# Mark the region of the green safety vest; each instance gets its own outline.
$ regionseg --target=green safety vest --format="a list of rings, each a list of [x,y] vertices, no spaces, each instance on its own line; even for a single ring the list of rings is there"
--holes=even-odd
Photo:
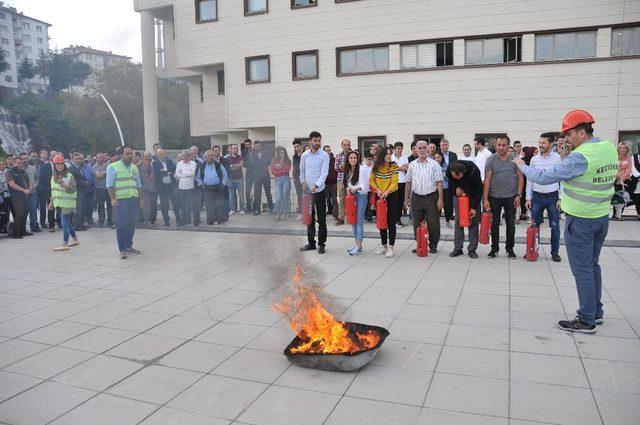
[[[135,164],[131,164],[129,170],[125,167],[122,161],[118,161],[108,166],[115,168],[116,174],[115,183],[113,189],[115,193],[116,199],[126,199],[135,197],[136,199],[138,196],[138,190],[137,186],[138,176],[138,171]]]
[[[72,192],[68,192],[58,184],[52,176],[51,181],[51,186],[52,202],[54,207],[61,208],[76,209],[76,196],[77,194],[75,190]],[[67,172],[63,178],[73,179],[71,173]]]
[[[584,143],[572,151],[582,154],[587,161],[588,167],[586,172],[582,176],[563,182],[562,209],[567,213],[574,216],[584,218],[598,218],[608,215],[611,199],[614,193],[615,177],[618,171],[618,156],[615,146],[609,141],[603,140],[598,142]]]

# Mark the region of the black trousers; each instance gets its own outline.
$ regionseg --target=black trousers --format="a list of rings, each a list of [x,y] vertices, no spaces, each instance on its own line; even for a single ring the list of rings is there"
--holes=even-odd
[[[48,210],[48,205],[51,199],[51,194],[49,190],[46,190],[37,192],[38,200],[38,207],[40,214],[40,224],[42,228],[49,227],[55,227],[55,210]]]
[[[415,239],[417,230],[422,221],[426,221],[429,237],[429,248],[436,248],[440,238],[440,214],[437,206],[438,194],[437,190],[433,193],[423,196],[412,194],[411,202],[413,226]]]
[[[308,244],[314,246],[316,245],[315,237],[316,233],[315,225],[317,219],[318,225],[318,244],[321,246],[325,246],[327,238],[326,213],[326,191],[313,193],[313,206],[311,214],[311,222],[307,227]]]
[[[104,225],[106,215],[106,221],[108,226],[112,226],[113,222],[113,218],[111,202],[108,193],[108,189],[96,189],[96,196],[98,215],[98,222],[100,225]]]
[[[20,235],[24,235],[26,232],[26,226],[27,218],[29,211],[29,200],[28,196],[21,196],[19,197],[12,197],[13,208],[14,218],[14,234]]]
[[[203,190],[207,219],[207,224],[214,224],[215,221],[221,224],[227,220],[225,218],[227,211],[228,202],[225,202],[225,187],[213,186],[204,186]]]
[[[403,206],[406,187],[406,183],[398,183],[398,191],[397,191],[399,199],[398,206],[396,212],[396,223],[400,223],[402,218],[404,205]]]
[[[399,219],[397,214],[398,214],[399,195],[399,191],[396,191],[389,194],[386,199],[387,201],[387,217],[388,229],[380,229],[381,242],[383,246],[388,244],[392,246],[395,245],[396,233],[396,224]]]
[[[294,185],[296,193],[298,209],[298,213],[302,212],[301,204],[302,198],[302,185],[301,183],[298,177],[298,179],[294,179]]]
[[[633,202],[635,205],[636,211],[638,216],[640,216],[640,193],[636,194],[635,193],[630,195]]]
[[[247,172],[245,183],[245,194],[246,204],[245,202],[246,208],[246,212],[251,212],[253,208],[252,197],[252,191],[254,184],[254,177],[248,173]]]
[[[77,190],[76,205],[76,212],[73,218],[73,225],[76,230],[85,227],[84,222],[86,217],[87,201],[87,197],[86,188],[78,186]]]
[[[174,214],[176,221],[176,223],[180,223],[180,210],[174,189],[170,191],[159,191],[158,194],[160,198],[160,207],[163,218],[165,225],[167,225],[170,223],[169,212],[169,203],[171,202],[173,209]],[[152,223],[155,222],[155,216],[151,216]]]
[[[12,210],[11,199],[10,197],[2,198],[3,202],[0,205],[0,232],[6,232],[6,227],[10,220],[10,211]]]
[[[148,210],[148,215],[149,213],[148,219],[151,224],[155,224],[157,216],[158,192],[154,191],[155,192],[147,192],[147,199],[144,199],[146,203],[148,200],[148,205],[145,205],[145,209]]]
[[[451,221],[453,218],[453,193],[450,188],[443,189],[443,196],[444,212],[445,218],[447,222]]]
[[[502,214],[502,210],[504,210],[506,226],[506,242],[505,247],[507,251],[513,250],[515,242],[515,219],[516,209],[514,206],[514,197],[502,198],[489,197],[489,201],[492,215],[491,244],[491,251],[499,251],[499,228]]]
[[[264,188],[265,193],[267,200],[268,207],[269,211],[273,211],[274,207],[271,192],[271,177],[267,177],[263,178],[255,178],[253,183],[254,185],[254,195],[253,212],[261,212],[261,205],[262,189]]]

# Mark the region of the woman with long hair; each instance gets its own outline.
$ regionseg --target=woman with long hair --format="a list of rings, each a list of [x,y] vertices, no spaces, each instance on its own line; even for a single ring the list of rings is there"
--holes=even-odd
[[[291,182],[289,174],[292,164],[285,148],[280,146],[276,148],[275,155],[271,162],[270,169],[271,174],[274,175],[276,199],[275,211],[277,215],[276,221],[290,217],[290,198]]]
[[[72,221],[76,208],[76,183],[74,177],[68,170],[62,155],[56,155],[53,160],[54,168],[53,174],[51,178],[51,192],[52,196],[49,206],[49,210],[60,209],[63,234],[63,244],[53,249],[55,251],[68,251],[69,247],[80,245],[73,226]],[[72,241],[68,242],[71,235]]]
[[[362,245],[364,236],[364,229],[365,213],[368,202],[369,184],[370,180],[371,168],[365,164],[361,164],[361,159],[358,151],[351,151],[348,155],[345,164],[343,182],[344,187],[347,187],[347,195],[354,195],[356,199],[357,217],[356,224],[352,224],[352,229],[354,237],[354,246],[347,251],[349,255],[359,255],[363,253]]]
[[[629,154],[629,147],[626,143],[622,142],[617,145],[619,166],[614,187],[616,193],[623,193],[629,184],[632,172],[632,163]],[[625,208],[626,204],[624,201],[624,196],[614,205],[614,213],[611,219],[615,221],[622,221],[622,214]]]
[[[387,203],[387,217],[388,229],[380,229],[381,242],[381,246],[375,251],[375,255],[381,255],[385,254],[387,258],[393,257],[396,234],[396,224],[397,220],[396,213],[400,201],[398,190],[398,174],[399,168],[392,160],[393,146],[389,145],[378,150],[370,177],[370,183],[371,189],[375,191],[378,198],[386,199]]]

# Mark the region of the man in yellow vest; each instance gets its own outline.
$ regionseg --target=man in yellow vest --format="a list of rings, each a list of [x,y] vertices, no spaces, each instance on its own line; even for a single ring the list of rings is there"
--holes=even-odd
[[[558,321],[558,327],[565,331],[585,333],[596,333],[596,325],[603,325],[602,282],[602,275],[599,263],[600,252],[608,232],[610,201],[614,193],[614,184],[618,166],[616,147],[613,143],[593,137],[593,126],[595,119],[585,110],[573,110],[568,113],[563,120],[561,133],[566,134],[565,142],[570,144],[574,150],[563,161],[547,170],[530,168],[520,159],[513,160],[530,181],[544,185],[563,181],[562,209],[566,214],[564,238],[571,269],[576,282],[579,301],[576,319]]]
[[[128,147],[123,147],[121,160],[114,162],[107,167],[106,174],[106,185],[114,211],[117,242],[121,259],[126,259],[128,254],[140,254],[140,250],[132,248],[136,222],[142,202],[141,192],[142,187],[137,167],[132,163],[133,155],[132,149]]]

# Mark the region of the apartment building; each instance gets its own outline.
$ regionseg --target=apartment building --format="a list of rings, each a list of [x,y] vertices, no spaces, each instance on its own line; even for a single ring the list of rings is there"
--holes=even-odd
[[[371,144],[448,139],[456,151],[479,135],[489,139],[503,133],[526,143],[534,143],[542,131],[557,131],[567,109],[586,108],[596,116],[598,135],[613,140],[640,140],[640,1],[615,0],[464,1],[449,0],[134,0],[134,8],[141,13],[145,99],[145,135],[149,146],[157,140],[157,97],[155,85],[156,62],[163,64],[162,75],[189,81],[191,129],[193,136],[210,136],[213,144],[237,143],[247,137],[289,147],[294,139],[305,139],[311,130],[321,131],[324,142],[337,148],[344,137],[363,150]],[[156,61],[155,20],[161,22],[163,61]]]
[[[19,88],[18,71],[20,64],[25,58],[35,64],[41,53],[47,54],[49,50],[49,42],[48,29],[51,24],[26,16],[15,8],[6,6],[4,2],[0,2],[0,46],[5,53],[5,59],[10,67],[4,72],[0,74],[0,87],[7,91],[14,91]],[[29,81],[31,91],[45,91],[45,82],[39,75]],[[26,88],[23,83],[21,87]]]
[[[131,61],[131,57],[115,54],[111,51],[105,51],[84,46],[78,45],[72,45],[62,49],[62,53],[71,56],[74,60],[88,64],[93,72],[98,71],[103,71],[118,64]]]

